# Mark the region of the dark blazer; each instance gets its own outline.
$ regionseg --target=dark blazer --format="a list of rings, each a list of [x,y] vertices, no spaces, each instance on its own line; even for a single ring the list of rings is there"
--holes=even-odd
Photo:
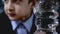
[[[0,34],[15,34],[15,33],[12,29],[12,27],[10,21],[6,15],[4,14],[6,13],[2,13],[1,15],[0,13]],[[34,21],[33,22],[31,29],[30,34],[33,34],[35,32],[36,28],[35,23],[34,25]],[[34,19],[32,20],[36,20]]]
[[[0,13],[0,34],[16,34],[12,29],[12,28],[9,18],[5,15],[4,11],[1,15]],[[35,17],[34,16],[33,22],[31,29],[30,34],[33,34],[36,30],[35,22],[34,21],[35,21]],[[56,30],[58,30],[56,31],[60,34],[60,23],[59,25]],[[48,34],[49,34],[49,33],[48,32]]]

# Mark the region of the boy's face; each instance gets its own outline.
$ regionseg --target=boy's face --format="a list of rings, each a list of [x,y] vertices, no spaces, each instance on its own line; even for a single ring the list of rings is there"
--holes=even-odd
[[[5,12],[9,19],[12,20],[21,20],[23,18],[28,17],[31,13],[32,3],[33,2],[29,3],[28,4],[29,0],[5,0],[4,7]]]

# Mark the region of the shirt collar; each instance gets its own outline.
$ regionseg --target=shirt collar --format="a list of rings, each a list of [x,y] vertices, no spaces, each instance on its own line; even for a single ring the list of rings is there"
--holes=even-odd
[[[33,13],[32,15],[28,20],[23,23],[24,25],[28,30],[29,32],[32,26],[33,20]],[[19,25],[17,24],[20,24],[15,21],[11,21],[12,29],[15,30],[15,28]]]

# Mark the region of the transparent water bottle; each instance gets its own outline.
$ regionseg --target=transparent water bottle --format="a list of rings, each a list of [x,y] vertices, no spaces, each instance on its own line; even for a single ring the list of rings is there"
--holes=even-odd
[[[59,13],[57,11],[59,6],[58,2],[53,1],[56,3],[53,3],[46,1],[49,2],[45,4],[45,5],[49,3],[50,3],[51,6],[47,5],[49,6],[49,10],[47,9],[46,11],[43,7],[45,6],[42,7],[42,6],[45,2],[45,0],[39,0],[36,4],[35,8],[34,9],[34,13],[36,17],[35,21],[35,25],[36,25],[38,31],[40,32],[44,31],[53,32],[50,34],[58,34],[56,31],[56,27],[57,27],[59,23],[57,17],[58,19]],[[48,8],[46,5],[45,8]]]

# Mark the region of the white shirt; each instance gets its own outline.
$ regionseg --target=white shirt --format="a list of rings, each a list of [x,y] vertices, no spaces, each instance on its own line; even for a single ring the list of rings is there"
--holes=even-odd
[[[23,23],[25,27],[27,28],[28,31],[30,32],[30,30],[32,26],[32,23],[33,23],[33,13],[32,16],[28,20]],[[12,28],[14,31],[15,29],[18,26],[19,23],[16,22],[16,21],[11,21]],[[26,31],[24,29],[21,29],[21,28],[17,29],[19,33],[25,34]],[[24,30],[24,31],[23,30]],[[23,32],[22,31],[23,31]],[[25,32],[24,32],[25,31]]]

